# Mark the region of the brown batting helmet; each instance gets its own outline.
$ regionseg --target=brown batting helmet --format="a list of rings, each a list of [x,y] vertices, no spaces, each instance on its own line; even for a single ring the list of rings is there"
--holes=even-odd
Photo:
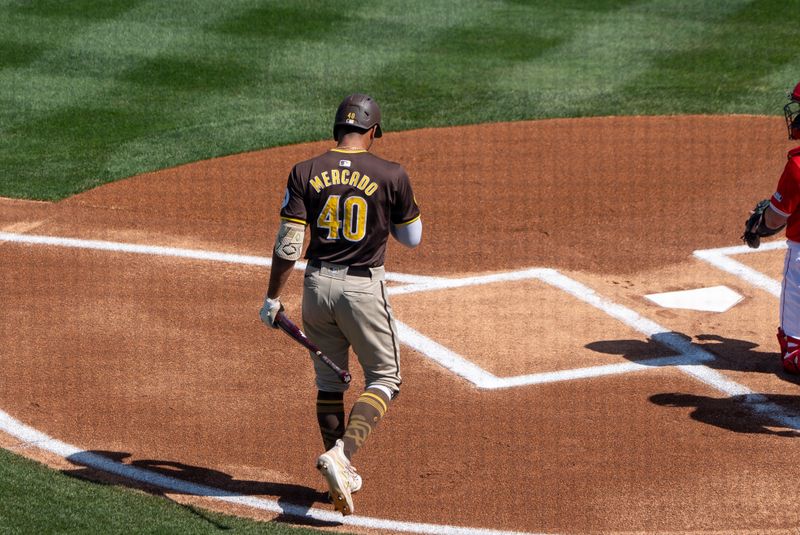
[[[369,129],[376,125],[375,137],[381,137],[382,133],[380,124],[381,120],[381,113],[378,104],[369,96],[364,94],[356,93],[348,96],[342,101],[337,110],[334,122],[333,131],[335,140],[339,142],[338,127],[345,126],[350,126],[365,130]]]

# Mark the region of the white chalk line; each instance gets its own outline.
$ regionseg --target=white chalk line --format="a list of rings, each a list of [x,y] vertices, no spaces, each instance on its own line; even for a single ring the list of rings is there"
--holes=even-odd
[[[410,533],[442,535],[535,535],[526,532],[510,531],[399,521],[354,515],[346,517],[332,511],[279,502],[274,500],[244,495],[205,485],[185,481],[119,462],[81,449],[53,438],[17,420],[0,409],[0,430],[22,441],[21,446],[33,446],[55,454],[66,459],[75,465],[90,467],[135,481],[178,493],[203,497],[228,503],[303,519],[368,528]]]
[[[411,284],[389,288],[389,295],[397,295],[457,288],[476,285],[490,284],[500,282],[508,282],[526,280],[538,278],[542,273],[549,270],[546,268],[534,268],[517,271],[497,273],[486,275],[474,276],[459,278],[440,278],[435,280],[411,282]]]
[[[556,371],[505,377],[498,377],[458,354],[425,336],[402,322],[397,321],[398,331],[401,342],[478,387],[485,389],[510,388],[634,372],[652,368],[655,361],[645,361],[596,366],[571,370]],[[265,267],[271,266],[271,258],[193,249],[50,236],[0,232],[0,242],[4,241],[32,245],[42,245],[190,259]],[[557,271],[546,268],[533,268],[523,270],[460,278],[448,278],[426,277],[409,274],[387,273],[387,280],[410,283],[404,286],[394,286],[387,289],[391,295],[398,295],[504,282],[528,280],[539,280],[565,290],[563,282],[572,280],[563,276],[556,280]],[[594,292],[583,286],[572,293],[616,318],[633,322],[633,326],[646,334],[665,331],[660,326],[645,323],[636,313],[605,300],[591,299],[585,296]],[[305,263],[298,261],[296,269],[305,269]],[[678,357],[673,365],[688,362]],[[554,280],[563,281],[560,287]]]
[[[753,411],[793,428],[800,428],[800,419],[786,412],[763,396],[703,365],[716,357],[691,343],[689,339],[662,327],[632,310],[603,298],[590,288],[552,269],[536,268],[521,271],[455,279],[448,279],[401,274],[399,278],[392,279],[387,275],[387,280],[410,283],[408,287],[393,287],[390,291],[395,294],[429,291],[516,280],[536,279],[558,288],[604,312],[657,342],[677,352],[677,356],[604,366],[501,378],[495,376],[400,322],[398,326],[402,341],[481,388],[504,388],[628,372],[661,366],[674,366],[690,376],[729,396],[742,396],[744,401]],[[418,533],[449,533],[504,534],[512,532],[394,521],[362,517],[340,517],[332,512],[280,504],[276,501],[231,494],[226,491],[188,483],[86,453],[96,468],[117,473],[138,481],[148,481],[164,488],[214,498],[269,511],[327,521],[331,518],[347,524]],[[266,266],[271,264],[269,258],[164,247],[42,236],[23,235],[0,232],[0,241],[84,248]],[[28,442],[63,456],[78,455],[80,450],[33,430],[0,411],[0,428],[12,435],[25,440],[25,434],[34,434]],[[721,255],[713,253],[697,257],[717,259],[730,251],[738,252],[740,248],[728,248]]]
[[[767,251],[784,250],[788,247],[785,241],[775,241],[767,243],[763,243],[757,250],[744,245],[694,251],[694,256],[721,270],[731,274],[751,285],[761,289],[779,299],[781,291],[781,282],[729,257],[736,255],[757,253]],[[769,417],[788,427],[796,429],[800,420],[797,416],[789,415],[784,410],[775,411],[775,406],[763,395],[753,393],[730,380],[724,387],[730,394],[742,396],[746,403],[753,411],[762,416]],[[688,369],[684,372],[692,374],[702,373],[702,370]]]
[[[533,268],[523,270],[460,278],[425,277],[409,274],[387,273],[387,280],[411,283],[405,286],[389,287],[389,293],[395,295],[522,280],[539,280],[562,290],[602,311],[651,338],[660,335],[660,343],[676,351],[678,356],[665,359],[651,359],[633,362],[506,377],[498,377],[402,323],[398,321],[398,333],[402,342],[478,387],[488,389],[515,387],[633,372],[665,365],[679,366],[708,361],[714,357],[633,311],[601,297],[589,288],[549,268]],[[33,245],[46,245],[182,258],[270,267],[271,258],[200,250],[72,238],[0,232],[0,240]],[[723,249],[723,252],[747,252],[740,247]],[[299,261],[296,268],[304,270],[305,264]]]
[[[265,267],[271,267],[271,258],[256,256],[163,246],[146,245],[129,243],[50,236],[0,232],[0,242],[9,242],[33,245],[43,245],[124,253],[170,257]],[[386,272],[386,281],[417,284],[431,281],[442,280],[438,277],[433,277],[400,273]],[[306,268],[306,262],[298,261],[295,265],[295,269],[302,270]]]
[[[553,272],[546,277],[548,282],[603,311],[643,334],[652,340],[677,352],[683,361],[676,366],[680,371],[729,396],[742,396],[743,403],[756,413],[769,417],[782,425],[800,430],[800,418],[788,412],[780,406],[769,401],[765,396],[754,393],[746,387],[729,379],[719,372],[704,365],[704,363],[714,361],[716,357],[693,343],[688,337],[668,330],[633,311],[600,296],[593,290],[557,272]]]
[[[729,396],[741,396],[744,404],[757,414],[769,417],[782,425],[800,430],[800,417],[791,414],[762,395],[756,393],[703,364],[715,360],[715,356],[696,345],[687,337],[671,331],[628,308],[602,297],[589,287],[552,269],[536,268],[522,271],[415,284],[412,291],[430,291],[516,280],[536,279],[549,284],[598,309],[658,343],[676,352],[676,356],[643,360],[634,362],[500,378],[483,369],[459,355],[400,322],[398,328],[402,341],[480,388],[487,389],[497,389],[633,372],[655,367],[676,366],[680,371]],[[410,287],[395,288],[396,293],[410,293]]]
[[[729,257],[741,254],[748,254],[759,252],[786,249],[788,245],[783,241],[764,243],[757,249],[753,249],[745,245],[713,249],[699,250],[695,251],[693,255],[723,271],[730,273],[750,284],[767,292],[776,297],[780,297],[781,283],[746,265]]]
[[[648,359],[639,361],[506,377],[498,377],[401,322],[397,321],[400,338],[402,342],[482,389],[498,389],[581,379],[641,371],[655,367],[687,365],[710,361],[716,357],[699,348],[686,339],[643,317],[634,311],[600,296],[595,291],[555,270],[547,268],[536,268],[521,271],[422,283],[394,288],[396,294],[403,293],[430,291],[521,280],[538,280],[567,293],[612,317],[678,353],[676,356]]]

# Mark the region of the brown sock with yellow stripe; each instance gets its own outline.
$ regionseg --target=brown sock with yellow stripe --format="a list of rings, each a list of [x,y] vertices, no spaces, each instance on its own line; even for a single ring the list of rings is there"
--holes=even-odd
[[[355,453],[364,443],[371,432],[376,426],[387,410],[390,399],[382,390],[371,388],[361,394],[351,410],[348,423],[343,438],[344,452],[349,460]]]
[[[341,439],[344,434],[345,430],[344,408],[343,393],[339,392],[330,392],[318,391],[316,406],[317,418],[324,445],[326,451],[332,448],[335,444],[336,440]]]

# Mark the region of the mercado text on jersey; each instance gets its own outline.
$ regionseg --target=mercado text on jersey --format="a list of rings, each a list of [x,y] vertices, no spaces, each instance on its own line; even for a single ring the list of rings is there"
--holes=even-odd
[[[281,213],[283,219],[309,225],[310,241],[305,258],[358,267],[377,267],[383,265],[390,226],[408,224],[419,218],[419,212],[407,174],[401,165],[383,159],[365,150],[356,151],[333,149],[314,158],[296,164],[290,173]]]

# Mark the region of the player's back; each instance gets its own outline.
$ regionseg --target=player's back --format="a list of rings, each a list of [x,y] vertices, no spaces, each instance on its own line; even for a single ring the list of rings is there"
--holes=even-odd
[[[383,265],[390,224],[401,224],[419,215],[408,210],[410,204],[416,209],[406,172],[400,165],[383,159],[365,150],[332,149],[318,156],[295,165],[289,177],[289,190],[280,215],[285,218],[307,223],[310,230],[310,242],[305,258],[358,267],[377,267]]]

